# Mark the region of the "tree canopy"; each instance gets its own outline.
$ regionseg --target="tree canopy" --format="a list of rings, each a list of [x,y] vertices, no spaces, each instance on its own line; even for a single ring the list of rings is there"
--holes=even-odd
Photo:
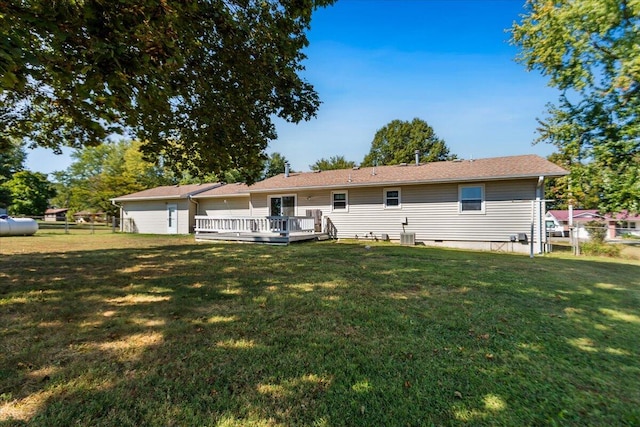
[[[24,163],[26,159],[26,153],[24,149],[23,144],[14,140],[8,142],[6,150],[0,150],[0,208],[7,208],[11,203],[11,191],[5,186],[3,184],[12,178],[14,174],[24,169]]]
[[[425,121],[415,117],[411,122],[398,120],[394,120],[376,132],[369,152],[364,158],[361,166],[389,165],[414,162],[416,149],[419,151],[420,161],[424,163],[429,162],[453,159],[457,156],[449,154],[449,149],[443,140],[437,137],[432,127]]]
[[[264,170],[262,178],[264,179],[272,177],[285,172],[285,164],[289,162],[287,160],[281,153],[275,152],[269,156],[265,162]],[[294,171],[290,169],[290,173]]]
[[[112,214],[118,210],[110,202],[111,198],[140,191],[162,185],[170,185],[181,181],[170,173],[165,173],[164,169],[156,164],[145,161],[140,150],[141,142],[124,140],[116,142],[108,142],[96,147],[87,147],[76,151],[71,155],[74,160],[67,170],[53,173],[54,177],[57,182],[57,195],[53,202],[56,206],[69,208],[73,211],[85,210],[106,212]]]
[[[313,164],[308,167],[314,171],[325,170],[346,169],[355,167],[356,163],[353,161],[349,161],[344,158],[344,156],[332,156],[328,159],[322,158],[318,160]]]
[[[48,181],[47,177],[44,173],[22,170],[13,174],[12,178],[0,185],[10,193],[10,203],[8,206],[8,213],[12,215],[19,215],[42,216],[49,205],[49,199],[53,197],[56,193],[52,184]]]
[[[592,193],[587,197],[597,197],[599,209],[605,212],[617,212],[623,210],[640,212],[640,2],[623,0],[593,0],[571,1],[530,0],[521,21],[512,27],[512,42],[522,49],[518,58],[528,69],[539,71],[550,78],[550,84],[564,91],[557,105],[549,105],[546,118],[540,120],[539,137],[536,142],[546,142],[556,146],[563,161],[572,174],[567,178],[565,199],[590,186]]]
[[[96,1],[7,0],[0,3],[0,150],[8,149],[8,137],[13,136],[37,145],[58,150],[64,145],[78,148],[98,145],[113,133],[131,135],[143,142],[140,149],[149,159],[161,155],[167,165],[199,175],[238,168],[249,182],[260,176],[268,142],[276,137],[272,117],[277,116],[292,122],[307,120],[314,116],[319,104],[318,95],[310,84],[300,77],[305,56],[301,50],[309,44],[305,32],[310,26],[312,12],[315,8],[332,4],[335,0],[202,0],[184,2],[169,2],[154,0]]]

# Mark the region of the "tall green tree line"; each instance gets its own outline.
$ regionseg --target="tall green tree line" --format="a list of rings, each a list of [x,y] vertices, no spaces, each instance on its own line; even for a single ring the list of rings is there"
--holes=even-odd
[[[570,201],[581,207],[598,208],[604,212],[640,211],[640,2],[628,0],[529,0],[521,21],[512,27],[512,42],[520,48],[519,60],[529,69],[539,71],[549,78],[549,83],[563,92],[557,104],[550,104],[545,117],[539,120],[539,136],[536,142],[550,143],[559,149],[553,159],[570,170],[570,175],[560,180],[551,197],[563,200],[565,205]]]

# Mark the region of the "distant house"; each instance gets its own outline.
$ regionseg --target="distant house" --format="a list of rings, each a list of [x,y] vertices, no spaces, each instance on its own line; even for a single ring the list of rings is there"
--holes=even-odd
[[[210,183],[208,184],[199,184],[164,186],[150,189],[112,199],[112,203],[120,207],[120,230],[126,232],[157,234],[188,234],[194,231],[195,217],[198,203],[192,200],[191,196],[222,185],[218,183]]]
[[[605,219],[607,222],[608,232],[607,237],[610,239],[614,239],[627,236],[631,236],[640,237],[640,214],[633,214],[627,211],[624,211],[614,215],[609,214],[605,215]]]
[[[66,216],[69,209],[67,208],[48,208],[44,213],[44,221],[51,222],[62,221],[62,222],[66,221]]]
[[[94,212],[86,210],[82,210],[74,213],[73,215],[75,223],[85,223],[106,222],[106,212]]]
[[[570,223],[570,214],[568,210],[551,210],[546,213],[545,218],[546,230],[553,236],[559,236],[568,237],[570,226],[574,227],[577,238],[582,239],[589,239],[589,228],[586,224],[592,221],[599,221],[603,223],[603,227],[607,227],[606,239],[611,240],[629,235],[634,236],[640,236],[640,215],[636,214],[632,214],[626,211],[612,215],[610,214],[602,214],[597,210],[592,209],[588,210],[575,209],[573,212],[573,218]]]
[[[597,210],[593,209],[587,210],[575,209],[573,212],[573,217],[571,221],[569,210],[550,210],[546,213],[545,218],[546,231],[552,236],[557,237],[569,237],[570,230],[570,226],[575,227],[577,238],[586,239],[589,237],[588,231],[585,227],[585,224],[591,221],[598,220],[602,221],[605,218],[599,214]]]

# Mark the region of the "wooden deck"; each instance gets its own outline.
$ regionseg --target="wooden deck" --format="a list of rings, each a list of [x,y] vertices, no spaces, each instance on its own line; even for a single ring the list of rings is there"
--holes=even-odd
[[[319,240],[326,240],[330,238],[328,234],[324,233],[290,233],[286,235],[282,235],[274,233],[246,232],[223,232],[219,233],[203,233],[195,235],[196,241],[229,241],[273,244],[286,245],[293,242]]]
[[[258,217],[212,216],[196,216],[195,241],[232,241],[286,245],[292,242],[314,240],[326,240],[330,238],[329,233],[318,231],[322,228],[315,225],[313,217],[296,217],[280,216]]]

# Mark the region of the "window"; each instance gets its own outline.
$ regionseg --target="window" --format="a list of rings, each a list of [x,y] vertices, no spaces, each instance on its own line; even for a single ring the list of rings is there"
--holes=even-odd
[[[332,192],[332,211],[348,211],[348,197],[347,192]]]
[[[384,205],[385,209],[396,209],[401,208],[401,192],[399,188],[388,188],[384,190]]]
[[[459,211],[462,213],[484,213],[484,185],[476,185],[472,186],[459,186]]]

